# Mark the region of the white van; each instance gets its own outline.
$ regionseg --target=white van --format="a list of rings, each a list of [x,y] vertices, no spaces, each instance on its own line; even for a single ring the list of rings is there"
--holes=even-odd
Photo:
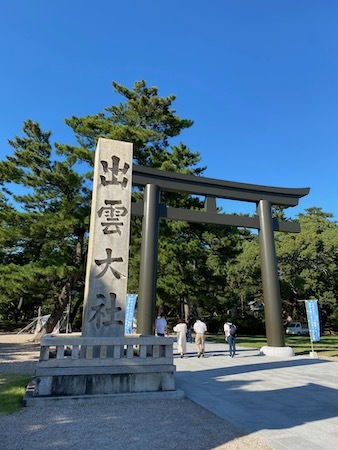
[[[309,333],[308,325],[306,323],[298,322],[290,322],[287,327],[286,330],[286,334],[295,335],[308,335]]]

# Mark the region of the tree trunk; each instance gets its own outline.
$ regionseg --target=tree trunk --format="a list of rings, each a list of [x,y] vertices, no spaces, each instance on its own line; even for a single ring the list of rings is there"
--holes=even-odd
[[[51,315],[44,326],[39,333],[37,333],[34,340],[39,341],[44,334],[48,334],[52,332],[60,319],[61,319],[63,312],[67,306],[70,298],[71,285],[68,281],[63,287],[57,302],[56,303],[53,311]]]
[[[184,319],[187,324],[190,318],[190,310],[189,306],[188,301],[187,299],[184,299],[184,306],[183,304],[184,310]]]
[[[14,318],[16,323],[18,322],[20,318],[20,314],[22,313],[22,310],[24,299],[23,297],[20,297],[18,304],[15,308],[14,313]]]
[[[80,278],[83,274],[80,269],[79,272],[69,281],[64,285],[61,291],[58,301],[55,305],[53,312],[49,318],[45,325],[42,329],[35,337],[35,341],[40,341],[41,337],[45,334],[51,333],[54,329],[58,322],[61,318],[63,313],[69,302],[71,297],[71,293],[72,289],[76,286]],[[83,251],[83,244],[85,229],[80,229],[82,230],[78,230],[78,238],[75,251],[74,260],[76,264],[80,268],[84,258]],[[72,327],[72,320],[70,323]]]
[[[79,309],[83,303],[83,295],[81,295],[81,297],[76,301],[75,305],[72,305],[72,308],[70,318],[70,322],[72,327],[73,327],[73,323],[76,317],[77,313]]]

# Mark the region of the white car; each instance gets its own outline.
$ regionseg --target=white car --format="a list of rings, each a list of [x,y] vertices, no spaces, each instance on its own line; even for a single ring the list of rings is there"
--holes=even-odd
[[[308,327],[306,323],[298,322],[290,322],[287,327],[286,330],[286,334],[295,335],[307,335],[309,334],[309,330]]]

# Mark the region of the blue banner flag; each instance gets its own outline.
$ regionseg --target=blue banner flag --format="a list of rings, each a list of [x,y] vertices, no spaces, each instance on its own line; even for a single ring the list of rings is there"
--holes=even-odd
[[[309,326],[310,338],[312,342],[316,342],[320,341],[320,327],[318,309],[318,301],[316,300],[306,300],[305,303],[308,322]]]
[[[125,334],[132,334],[133,330],[133,324],[134,314],[137,296],[137,294],[127,294],[126,301],[125,325]]]

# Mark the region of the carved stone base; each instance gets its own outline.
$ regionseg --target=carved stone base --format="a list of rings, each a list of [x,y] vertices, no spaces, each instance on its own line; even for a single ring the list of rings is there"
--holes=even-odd
[[[176,368],[173,362],[173,343],[174,339],[166,337],[144,336],[133,336],[109,338],[95,338],[46,335],[42,338],[41,345],[40,359],[37,365],[36,374],[30,386],[30,396],[37,397],[99,396],[104,395],[159,392],[175,391],[175,374]]]
[[[266,355],[266,356],[281,357],[291,357],[295,356],[293,349],[290,347],[280,347],[264,346],[260,349],[260,353],[262,353]]]

